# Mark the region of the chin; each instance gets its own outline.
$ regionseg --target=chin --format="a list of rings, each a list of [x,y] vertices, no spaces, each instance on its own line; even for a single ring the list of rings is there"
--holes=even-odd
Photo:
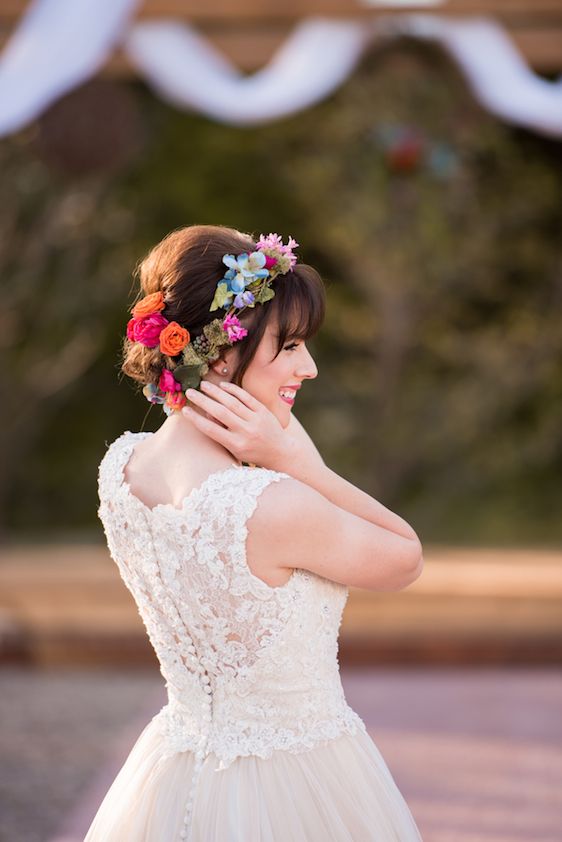
[[[282,413],[282,417],[277,416],[281,425],[285,430],[289,426],[291,417],[291,411],[292,413],[291,407],[287,407],[287,412]]]

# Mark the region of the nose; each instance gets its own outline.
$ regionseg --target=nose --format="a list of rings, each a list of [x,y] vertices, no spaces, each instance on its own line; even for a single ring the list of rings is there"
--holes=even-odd
[[[300,363],[297,376],[301,379],[312,379],[318,376],[318,370],[314,360],[308,349],[305,348],[305,359]]]

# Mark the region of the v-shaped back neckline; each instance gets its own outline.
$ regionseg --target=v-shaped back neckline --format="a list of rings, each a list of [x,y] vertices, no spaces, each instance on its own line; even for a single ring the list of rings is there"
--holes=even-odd
[[[163,503],[158,503],[151,507],[133,493],[130,484],[125,477],[125,470],[134,452],[136,442],[141,441],[150,436],[155,434],[151,431],[139,432],[126,431],[123,435],[125,436],[119,467],[119,485],[129,499],[146,511],[152,514],[160,510],[183,513],[191,502],[200,498],[212,480],[233,470],[240,471],[256,470],[256,468],[245,465],[238,465],[233,463],[229,466],[213,471],[207,475],[200,485],[193,488],[184,496],[178,505],[169,502]]]

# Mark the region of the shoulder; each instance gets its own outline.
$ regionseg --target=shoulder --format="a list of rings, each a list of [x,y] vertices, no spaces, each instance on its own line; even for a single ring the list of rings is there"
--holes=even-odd
[[[248,496],[255,498],[262,495],[266,488],[282,486],[287,482],[294,482],[288,474],[274,470],[246,465],[239,466],[235,465],[230,466],[216,472],[217,479],[223,484],[231,488],[234,493],[244,493]]]
[[[104,457],[111,451],[117,449],[125,444],[145,435],[148,435],[145,433],[137,433],[127,430],[119,434],[113,441],[104,440],[103,445],[105,450]]]
[[[245,466],[233,466],[217,473],[217,485],[221,486],[223,490],[230,489],[229,497],[247,502],[246,513],[248,517],[258,508],[260,513],[260,520],[276,514],[286,513],[290,509],[297,509],[308,492],[316,493],[299,481],[293,478],[287,473],[266,468]]]
[[[251,563],[259,563],[262,559],[267,561],[268,569],[295,568],[314,569],[315,554],[323,558],[332,550],[338,538],[343,532],[340,516],[341,510],[313,488],[285,473],[267,472],[269,482],[265,483],[258,500],[249,512],[247,549]]]
[[[122,468],[124,463],[137,443],[152,434],[148,432],[134,432],[127,430],[122,433],[111,442],[104,441],[105,450],[99,463],[97,472],[98,476],[98,487],[100,492],[111,489]]]
[[[105,460],[108,455],[134,448],[137,443],[148,437],[153,435],[152,433],[147,431],[143,432],[133,432],[129,430],[126,430],[115,438],[114,440],[109,442],[105,439],[104,444],[105,451],[103,454],[101,462]]]
[[[326,508],[337,508],[313,488],[283,472],[260,468],[253,469],[248,468],[247,482],[255,487],[259,494],[259,505],[256,509],[253,519],[254,526],[267,525],[272,530],[272,534],[281,533],[286,527],[288,522],[293,524],[302,523],[312,516],[325,513]]]

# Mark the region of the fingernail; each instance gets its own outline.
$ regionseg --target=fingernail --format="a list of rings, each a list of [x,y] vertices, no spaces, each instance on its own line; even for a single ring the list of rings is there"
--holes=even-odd
[[[192,388],[188,388],[185,392],[186,396],[195,394],[195,390]]]

